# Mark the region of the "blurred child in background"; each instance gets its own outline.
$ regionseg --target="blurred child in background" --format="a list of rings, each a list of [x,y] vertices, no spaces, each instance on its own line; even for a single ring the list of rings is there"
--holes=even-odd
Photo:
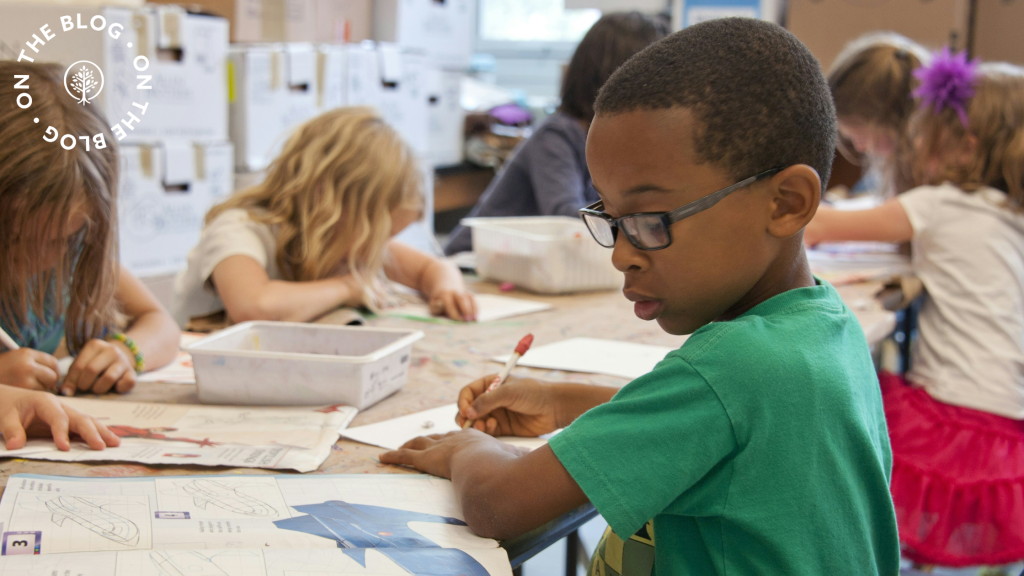
[[[299,127],[270,166],[265,181],[224,201],[209,212],[200,242],[189,254],[188,267],[177,279],[174,312],[179,324],[226,314],[228,323],[250,320],[310,321],[340,306],[366,306],[375,311],[385,306],[388,299],[386,280],[392,280],[423,293],[434,313],[458,320],[475,320],[476,304],[457,267],[391,239],[421,216],[424,204],[421,178],[413,153],[394,130],[370,108],[341,108],[322,114]]]

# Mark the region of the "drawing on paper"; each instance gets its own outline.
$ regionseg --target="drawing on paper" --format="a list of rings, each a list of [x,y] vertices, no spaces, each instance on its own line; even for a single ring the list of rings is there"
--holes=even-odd
[[[408,527],[408,522],[422,522],[466,526],[464,521],[454,518],[384,507],[354,504],[336,500],[319,504],[292,506],[305,515],[273,522],[278,528],[311,534],[335,541],[345,554],[366,568],[365,554],[367,549],[373,549],[386,556],[409,573],[419,576],[488,576],[487,570],[471,556],[462,550],[443,548]]]
[[[45,506],[51,513],[51,521],[58,526],[63,526],[64,522],[69,520],[110,541],[127,546],[136,546],[139,541],[139,533],[138,526],[130,520],[105,508],[96,502],[85,497],[67,496],[63,496],[46,501]]]
[[[212,505],[220,509],[251,517],[278,517],[278,511],[268,503],[243,493],[230,485],[216,480],[196,479],[180,487],[193,498],[195,505],[201,509],[206,510],[208,505]]]
[[[212,559],[195,551],[154,551],[149,554],[150,559],[159,571],[161,576],[228,576],[228,573],[215,564]]]
[[[259,427],[264,426],[283,426],[300,427],[308,425],[310,418],[305,414],[285,416],[277,416],[246,412],[241,412],[237,414],[211,415],[191,415],[187,417],[189,428],[200,430],[211,428],[217,429],[224,428],[235,428],[243,426]]]
[[[186,438],[168,436],[164,433],[177,431],[177,428],[169,427],[143,428],[121,425],[107,425],[108,429],[120,438],[138,438],[155,440],[174,441],[193,443],[201,447],[211,447],[219,445],[219,443],[210,441],[209,438],[201,440]]]

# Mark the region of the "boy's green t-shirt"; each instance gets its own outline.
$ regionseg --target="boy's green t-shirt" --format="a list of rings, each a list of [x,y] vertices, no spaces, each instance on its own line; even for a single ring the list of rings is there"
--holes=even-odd
[[[891,456],[878,381],[861,326],[830,285],[821,282],[816,286],[792,290],[767,300],[733,321],[712,323],[694,332],[680,349],[672,352],[650,373],[628,384],[608,403],[588,411],[548,443],[555,454],[617,534],[627,539],[652,518],[655,537],[655,575],[755,574],[800,575],[896,575],[899,570],[899,549],[895,513],[888,488]]]

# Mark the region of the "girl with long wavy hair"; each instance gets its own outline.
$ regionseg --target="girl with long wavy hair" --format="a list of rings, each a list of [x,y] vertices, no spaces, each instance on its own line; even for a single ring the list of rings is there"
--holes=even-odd
[[[55,390],[61,374],[55,354],[64,349],[75,357],[60,388],[63,393],[128,391],[135,385],[135,373],[167,364],[178,352],[179,332],[172,319],[146,287],[118,264],[117,213],[118,152],[116,142],[105,120],[93,106],[82,106],[64,92],[62,67],[0,60],[0,208],[0,325],[20,348],[10,351],[0,344],[0,383],[24,388]],[[44,142],[43,129],[51,126],[63,135],[103,135],[106,146],[87,149],[82,143],[67,151],[57,142]],[[32,112],[17,107],[17,97],[27,92],[32,97]],[[27,76],[28,92],[14,88],[17,77]]]
[[[341,108],[322,114],[299,127],[270,166],[265,181],[214,207],[208,214],[200,242],[190,253],[188,267],[176,280],[175,319],[182,325],[226,314],[228,323],[251,320],[310,321],[340,306],[365,306],[375,311],[387,302],[386,279],[422,292],[434,312],[458,320],[475,320],[476,306],[456,267],[392,239],[421,215],[423,204],[421,177],[411,150],[377,113],[368,108]]]

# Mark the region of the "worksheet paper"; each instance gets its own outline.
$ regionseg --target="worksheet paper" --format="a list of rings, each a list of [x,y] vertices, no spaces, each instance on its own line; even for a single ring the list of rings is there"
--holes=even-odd
[[[51,439],[30,439],[24,448],[17,450],[0,449],[0,458],[14,457],[41,460],[75,462],[98,461],[126,461],[147,464],[181,464],[298,470],[303,473],[317,469],[328,456],[342,429],[348,425],[358,412],[355,408],[343,405],[320,408],[260,408],[136,403],[82,398],[65,398],[63,402],[81,412],[97,418],[122,439],[121,445],[98,451],[90,449],[84,442],[74,441],[69,452],[57,450]]]
[[[477,294],[475,296],[478,309],[477,322],[488,322],[552,309],[552,305],[546,303],[497,295]],[[435,320],[439,318],[431,314],[427,304],[406,304],[385,311],[385,315],[422,320]]]
[[[519,366],[547,369],[611,375],[630,379],[634,379],[652,371],[656,364],[675,348],[601,339],[579,337],[532,348],[517,362]],[[495,362],[506,363],[509,355],[492,358]]]
[[[68,573],[78,576],[176,576],[190,574],[209,576],[287,576],[351,575],[511,576],[508,557],[495,540],[476,537],[469,529],[449,481],[426,475],[373,475],[250,476],[228,475],[122,478],[81,478],[29,475],[12,475],[0,502],[0,544],[5,552],[0,558],[0,573],[22,576],[49,576]]]
[[[343,437],[363,443],[393,450],[398,449],[408,441],[420,436],[446,433],[461,430],[455,421],[458,410],[456,403],[368,425],[351,428],[342,431]],[[510,444],[533,450],[546,444],[549,434],[539,438],[530,438],[510,436],[499,437],[498,439]]]

